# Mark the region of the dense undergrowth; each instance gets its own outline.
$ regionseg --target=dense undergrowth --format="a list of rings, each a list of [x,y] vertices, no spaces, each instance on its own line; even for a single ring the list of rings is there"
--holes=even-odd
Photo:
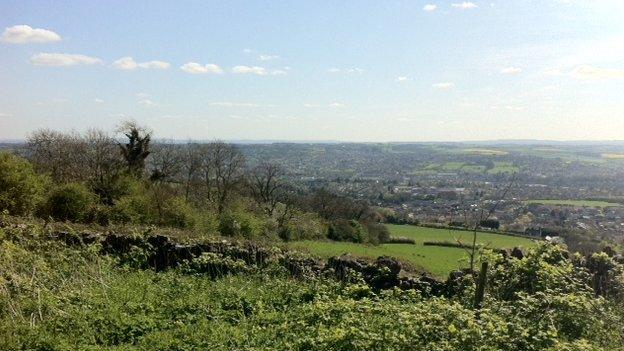
[[[325,277],[292,278],[282,266],[270,265],[261,269],[243,270],[214,278],[203,270],[201,260],[161,272],[138,268],[131,258],[101,254],[99,244],[72,247],[48,237],[48,229],[36,224],[0,227],[0,350],[401,350],[621,350],[624,345],[624,328],[622,296],[622,267],[603,253],[595,256],[593,264],[607,269],[608,288],[598,298],[592,286],[592,270],[578,266],[580,257],[567,257],[567,252],[557,246],[541,244],[521,260],[485,255],[492,264],[484,307],[478,312],[473,307],[474,284],[470,275],[464,279],[459,293],[453,296],[427,297],[415,290],[375,290],[356,277],[343,282]]]

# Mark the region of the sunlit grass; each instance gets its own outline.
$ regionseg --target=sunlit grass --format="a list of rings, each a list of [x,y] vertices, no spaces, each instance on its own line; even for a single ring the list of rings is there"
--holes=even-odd
[[[346,254],[350,254],[355,256],[374,259],[380,256],[388,256],[396,258],[418,270],[424,270],[439,278],[445,278],[450,271],[466,266],[468,257],[466,250],[459,248],[432,246],[424,246],[423,243],[427,241],[441,241],[470,243],[472,239],[472,232],[464,231],[430,228],[405,225],[387,225],[393,237],[406,237],[415,240],[415,245],[407,244],[385,244],[377,246],[353,243],[322,241],[303,241],[290,243],[289,247],[305,250],[324,258]],[[477,242],[492,248],[512,248],[518,246],[527,248],[534,245],[534,241],[527,238],[483,232],[479,232],[477,236]]]

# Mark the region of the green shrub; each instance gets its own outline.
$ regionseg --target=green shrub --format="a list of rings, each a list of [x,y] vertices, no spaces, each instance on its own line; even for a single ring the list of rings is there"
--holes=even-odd
[[[43,199],[45,188],[49,181],[46,177],[42,176],[36,174],[31,164],[26,160],[12,154],[5,152],[0,152],[0,212],[6,210],[13,215],[27,215],[33,212]]]
[[[70,183],[59,186],[51,192],[45,204],[44,214],[57,220],[64,221],[80,222],[88,220],[88,215],[92,210],[96,202],[96,197],[85,185],[78,183]]]
[[[179,228],[190,228],[194,226],[197,220],[197,215],[196,211],[191,204],[189,204],[183,197],[175,197],[165,202],[162,212],[160,225],[161,225]]]
[[[390,233],[387,227],[380,223],[373,222],[369,222],[365,224],[368,235],[368,241],[373,244],[379,244],[387,242],[390,240]]]
[[[310,240],[315,240],[324,239],[328,230],[326,224],[314,213],[306,213],[296,212],[291,219],[285,222],[283,226],[279,228],[279,235],[281,239],[285,241]]]
[[[152,224],[156,222],[156,215],[153,209],[154,205],[146,189],[139,185],[137,185],[132,189],[130,194],[126,195],[115,201],[111,211],[111,217],[114,222],[122,223],[145,224]]]
[[[261,218],[252,213],[248,212],[230,211],[232,210],[221,213],[219,220],[219,231],[222,235],[235,237],[238,236],[248,239],[257,238],[266,236],[267,232],[266,231],[267,223],[266,219]]]
[[[217,214],[209,211],[204,211],[197,214],[197,219],[195,223],[195,230],[201,233],[209,236],[213,236],[219,232],[219,218]]]
[[[346,241],[360,243],[367,241],[367,233],[365,229],[361,224],[361,223],[355,220],[349,220],[339,219],[334,221],[329,225],[328,232],[328,238],[335,241]]]

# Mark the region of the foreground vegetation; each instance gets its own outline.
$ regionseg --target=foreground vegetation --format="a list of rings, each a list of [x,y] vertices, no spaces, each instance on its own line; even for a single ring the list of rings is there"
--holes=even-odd
[[[0,228],[0,342],[3,350],[233,350],[611,350],[619,350],[624,345],[623,294],[624,274],[621,266],[605,254],[593,255],[590,265],[582,263],[580,257],[569,257],[561,248],[548,244],[540,244],[523,259],[486,255],[491,265],[483,308],[475,309],[473,299],[475,287],[471,274],[454,280],[454,292],[431,297],[426,290],[375,290],[355,275],[341,281],[323,275],[294,278],[278,265],[245,269],[213,277],[191,263],[163,271],[141,268],[141,250],[130,248],[131,255],[103,255],[99,244],[73,247],[49,238],[49,229],[35,224],[12,225],[5,222]],[[595,291],[591,276],[604,278],[606,290]]]
[[[425,246],[424,243],[439,243],[443,244],[470,243],[472,236],[471,232],[463,230],[453,230],[403,225],[397,225],[387,224],[391,237],[401,237],[411,239],[415,243],[390,243],[373,246],[362,244],[341,242],[341,243],[321,241],[300,241],[289,243],[290,247],[306,250],[311,253],[326,258],[347,253],[360,257],[371,258],[373,259],[380,256],[388,256],[397,258],[407,264],[411,265],[413,269],[428,272],[439,278],[445,278],[449,272],[467,266],[468,254],[465,249],[455,247],[435,246]],[[483,232],[479,232],[477,238],[478,245],[494,249],[510,249],[517,247],[529,248],[535,245],[533,240],[521,237]]]

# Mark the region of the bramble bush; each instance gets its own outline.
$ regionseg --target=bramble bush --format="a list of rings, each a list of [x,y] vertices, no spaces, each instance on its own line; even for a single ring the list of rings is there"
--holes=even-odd
[[[91,192],[85,185],[78,183],[69,183],[56,187],[48,196],[42,212],[43,216],[49,216],[56,220],[62,221],[83,222],[88,218],[88,214],[93,210],[97,200],[95,194]]]
[[[48,178],[44,176],[36,174],[31,164],[18,156],[5,152],[0,152],[0,212],[6,210],[9,214],[16,215],[31,215],[43,199],[45,188],[50,182]]]

